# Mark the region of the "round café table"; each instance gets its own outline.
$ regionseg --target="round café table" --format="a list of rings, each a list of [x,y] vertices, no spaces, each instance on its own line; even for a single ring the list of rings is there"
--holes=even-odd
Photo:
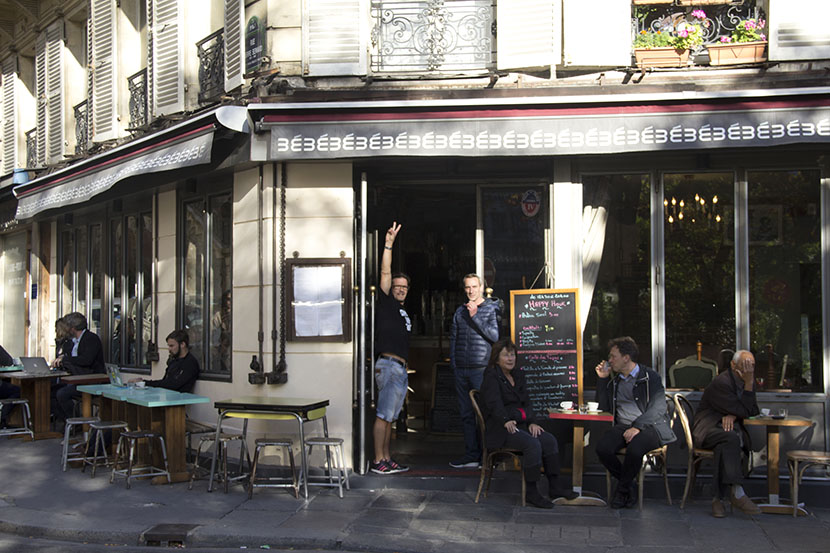
[[[757,503],[763,513],[792,515],[792,506],[779,497],[780,484],[779,473],[780,445],[780,428],[785,427],[805,427],[813,425],[813,421],[799,416],[789,416],[782,418],[774,418],[770,416],[758,416],[743,420],[745,426],[765,426],[767,441],[767,468],[768,496],[765,503]],[[807,512],[803,508],[798,508],[799,515],[806,516]]]

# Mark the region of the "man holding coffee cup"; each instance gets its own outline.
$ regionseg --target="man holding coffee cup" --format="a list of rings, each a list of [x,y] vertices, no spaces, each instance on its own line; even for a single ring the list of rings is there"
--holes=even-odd
[[[754,372],[755,360],[751,351],[739,350],[734,354],[728,369],[715,377],[705,390],[694,419],[693,434],[696,447],[714,450],[714,487],[715,495],[712,501],[712,515],[717,518],[726,517],[724,502],[727,498],[730,503],[747,514],[760,514],[761,510],[745,493],[740,483],[746,474],[744,458],[748,458],[751,447],[750,437],[743,425],[743,420],[760,413],[756,400]]]
[[[609,351],[608,360],[597,365],[595,369],[598,377],[596,394],[599,410],[611,412],[614,416],[614,426],[599,439],[596,449],[597,456],[606,468],[619,482],[611,503],[612,508],[633,507],[637,498],[635,480],[642,464],[643,456],[649,451],[676,440],[670,425],[666,407],[665,390],[660,377],[654,370],[638,364],[638,346],[630,336],[612,339],[608,344]],[[623,448],[627,450],[621,463],[616,452]]]

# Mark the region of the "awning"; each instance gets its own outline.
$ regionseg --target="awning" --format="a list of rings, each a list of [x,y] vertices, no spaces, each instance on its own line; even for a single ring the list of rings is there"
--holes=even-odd
[[[712,95],[699,94],[629,95],[625,98],[580,97],[522,98],[523,103],[443,102],[415,102],[396,105],[346,103],[333,110],[331,105],[273,105],[248,106],[260,134],[252,143],[252,158],[272,160],[301,159],[334,159],[393,156],[522,156],[600,154],[699,149],[774,146],[799,143],[830,143],[830,96],[827,90],[755,91],[756,96],[730,94]]]
[[[245,123],[245,108],[238,106],[224,106],[178,125],[90,158],[57,172],[39,178],[14,188],[14,193],[18,201],[16,219],[26,219],[46,210],[82,203],[110,189],[118,182],[137,175],[163,172],[211,162],[211,152],[215,132],[220,126],[239,132],[247,130]]]

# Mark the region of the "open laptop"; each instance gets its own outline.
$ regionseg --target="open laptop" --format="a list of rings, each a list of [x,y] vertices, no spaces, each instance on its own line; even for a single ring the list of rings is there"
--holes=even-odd
[[[21,357],[20,360],[25,372],[33,374],[49,373],[51,369],[45,358],[41,357]]]
[[[105,365],[108,377],[111,385],[119,387],[124,387],[123,381],[119,366],[115,364],[110,363],[106,363]]]

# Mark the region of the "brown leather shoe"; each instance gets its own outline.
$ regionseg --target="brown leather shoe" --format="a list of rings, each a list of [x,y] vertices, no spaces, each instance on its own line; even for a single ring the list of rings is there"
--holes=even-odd
[[[748,496],[744,495],[739,498],[734,497],[734,495],[730,495],[730,501],[733,506],[736,507],[746,514],[753,515],[761,514],[761,510]]]
[[[718,498],[714,498],[712,501],[712,516],[716,518],[722,518],[726,517],[725,507],[722,500]]]

